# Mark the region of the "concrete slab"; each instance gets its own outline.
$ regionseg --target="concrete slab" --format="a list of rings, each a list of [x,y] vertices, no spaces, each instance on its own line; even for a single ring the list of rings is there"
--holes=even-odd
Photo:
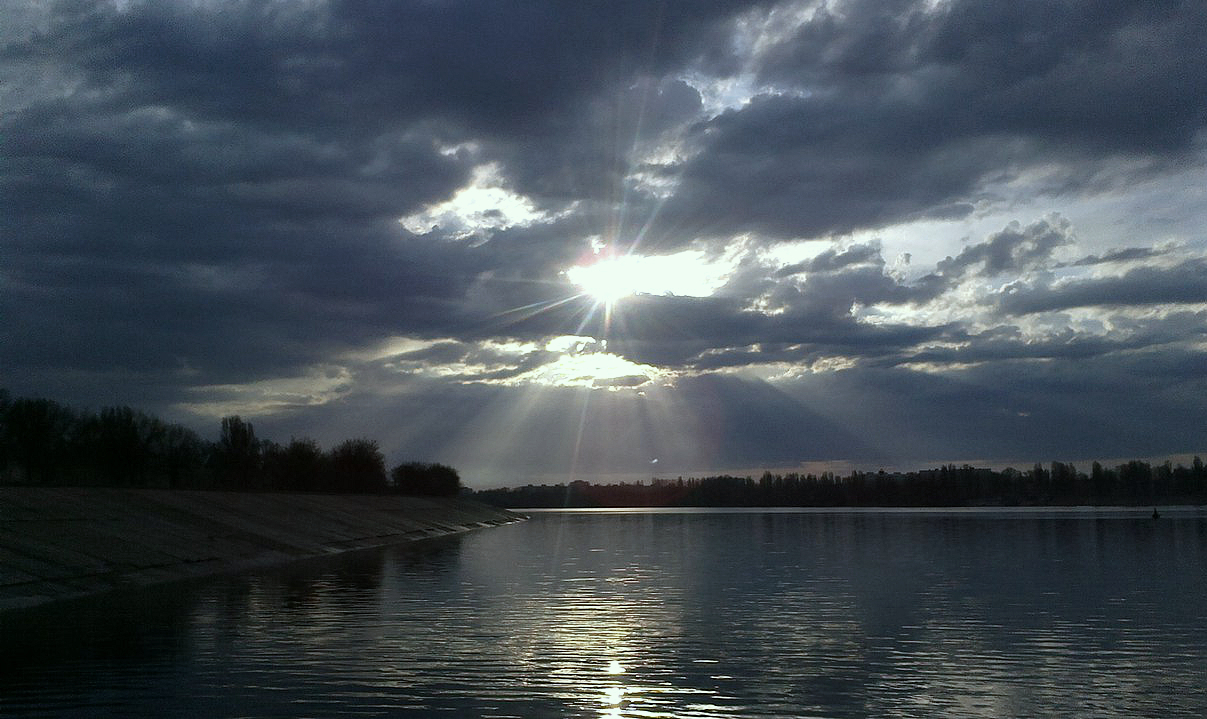
[[[104,591],[115,587],[146,584],[395,543],[507,523],[523,519],[515,513],[462,500],[366,495],[336,495],[145,490],[102,488],[44,488],[0,487],[0,610],[32,605]]]

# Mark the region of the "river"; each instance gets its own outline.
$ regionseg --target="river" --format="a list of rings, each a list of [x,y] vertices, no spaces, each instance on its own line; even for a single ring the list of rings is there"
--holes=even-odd
[[[527,522],[418,543],[76,601],[0,615],[0,715],[7,717],[701,717],[1203,717],[1207,709],[1207,511],[1165,507],[1159,520],[1138,509],[774,511],[746,510],[535,511]]]

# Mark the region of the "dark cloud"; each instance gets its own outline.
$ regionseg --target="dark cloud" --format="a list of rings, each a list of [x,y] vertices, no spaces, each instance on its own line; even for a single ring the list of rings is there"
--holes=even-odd
[[[979,138],[954,138],[942,148],[914,141],[890,118],[867,117],[880,109],[831,104],[811,97],[760,96],[741,110],[728,111],[700,127],[697,141],[704,150],[675,171],[678,178],[677,193],[665,210],[666,218],[698,234],[756,231],[779,237],[811,237],[927,217],[950,217],[953,204],[967,197],[990,168],[1006,165],[1009,146]]]
[[[174,264],[143,258],[106,259],[35,257],[6,267],[6,304],[13,321],[0,329],[5,347],[21,349],[5,357],[9,373],[25,367],[100,368],[108,366],[162,370],[188,365],[206,382],[236,382],[285,373],[386,336],[409,333],[439,337],[457,328],[459,301],[473,276],[473,259],[466,263],[465,248],[399,244],[393,246],[363,238],[331,237],[327,244],[314,243],[304,258],[294,254],[258,261]]]
[[[1186,261],[1169,268],[1147,266],[1135,268],[1118,277],[1106,277],[1055,284],[1045,282],[1035,285],[1014,282],[1003,289],[998,302],[1002,312],[1018,315],[1083,307],[1147,306],[1168,304],[1207,303],[1207,261],[1199,258]]]
[[[970,212],[992,183],[1015,176],[1027,167],[1049,167],[1057,157],[1064,165],[1064,180],[1051,189],[1065,191],[1088,184],[1115,159],[1129,158],[1158,163],[1184,160],[1194,152],[1207,119],[1207,73],[1193,50],[1207,38],[1207,12],[1199,2],[986,3],[855,0],[818,8],[790,40],[774,46],[762,61],[762,79],[780,90],[697,126],[697,139],[705,150],[676,170],[683,184],[667,213],[701,232],[757,231],[784,237],[811,237],[919,218],[949,218]]]
[[[1074,262],[1071,266],[1085,266],[1118,262],[1125,262],[1150,259],[1167,253],[1168,250],[1154,247],[1133,247],[1112,250],[1104,253],[1100,256],[1096,255],[1089,255]]]
[[[555,3],[443,2],[222,3],[211,6],[136,1],[120,12],[105,3],[59,2],[46,33],[7,48],[9,56],[54,56],[73,82],[81,82],[100,97],[95,104],[108,108],[167,107],[193,121],[228,122],[272,132],[287,132],[353,146],[398,133],[429,137],[450,145],[467,140],[489,145],[509,163],[515,181],[529,192],[563,198],[617,187],[617,142],[631,144],[636,131],[652,132],[698,107],[699,95],[681,83],[659,80],[667,69],[684,66],[719,44],[722,20],[755,3],[719,1],[687,5],[622,2],[567,6]],[[78,111],[75,96],[59,104],[61,111]]]
[[[880,266],[884,264],[879,244],[874,243],[856,244],[843,249],[834,248],[825,250],[810,260],[785,266],[773,272],[775,277],[788,277],[803,272],[820,272],[837,270],[852,264],[870,263]]]
[[[1144,350],[1194,341],[1198,337],[1207,335],[1207,313],[1183,311],[1156,319],[1148,318],[1132,322],[1120,319],[1116,333],[1107,336],[1065,328],[1047,334],[1041,338],[1028,337],[1017,326],[1005,325],[976,334],[952,335],[961,341],[956,345],[940,347],[926,347],[897,356],[891,364],[935,363],[940,364],[974,364],[1007,360],[1079,360],[1113,355],[1134,350]]]
[[[863,359],[893,355],[917,343],[945,336],[951,329],[946,326],[920,326],[900,324],[871,325],[858,322],[849,312],[856,301],[876,301],[881,295],[874,284],[864,290],[862,273],[850,273],[826,278],[815,277],[801,286],[780,293],[780,312],[769,314],[748,310],[735,300],[659,297],[637,298],[631,307],[621,307],[622,319],[616,323],[608,348],[631,361],[658,366],[701,370],[785,361],[805,361],[837,357]]]
[[[1207,13],[1201,2],[949,2],[844,0],[800,14],[776,2],[405,2],[392,0],[30,3],[0,9],[0,316],[0,379],[16,393],[38,393],[86,405],[131,403],[175,417],[267,407],[265,430],[339,438],[386,427],[383,446],[482,465],[507,461],[543,473],[575,461],[567,449],[581,430],[596,439],[578,455],[581,468],[698,466],[902,455],[903,446],[951,458],[1055,446],[1057,429],[1105,413],[1112,388],[1155,416],[1160,401],[1171,401],[1170,421],[1192,415],[1207,293],[1201,237],[1139,232],[1100,240],[1057,214],[955,244],[935,237],[934,267],[889,266],[895,222],[969,223],[1008,212],[1026,217],[1128,193],[1134,181],[1202,167],[1207,85],[1202,59]],[[571,285],[563,270],[593,258],[592,243],[657,254],[691,248],[735,267],[712,297],[628,296],[609,310]],[[531,378],[555,364],[607,353],[655,369],[609,368],[587,389],[536,386]],[[424,214],[476,181],[506,198],[470,208],[485,224]],[[514,447],[453,445],[457,435],[515,431]],[[782,240],[826,242],[801,263],[775,259]],[[1143,449],[1189,443],[1185,430],[1161,426],[1162,438],[1117,445]],[[599,339],[574,350],[549,349],[566,334]],[[1118,441],[1137,425],[1121,419],[1102,436]],[[1076,307],[1093,316],[1075,327],[1060,313]],[[432,217],[436,230],[400,219]],[[1091,447],[1089,429],[1068,446]]]
[[[603,388],[638,387],[650,383],[650,378],[645,375],[625,375],[616,377],[598,377],[592,380],[592,387]]]
[[[1195,446],[1202,440],[1195,416],[1200,404],[1192,395],[1205,389],[1202,375],[1180,374],[1203,357],[1200,352],[1184,347],[1111,354],[1067,362],[1023,360],[995,362],[938,372],[917,372],[902,368],[860,368],[805,377],[784,389],[827,417],[857,427],[882,452],[912,467],[934,456],[959,457],[977,460],[991,457],[1028,464],[1039,459],[1085,460],[1107,456],[1157,456],[1174,452],[1178,446]],[[1150,420],[1161,416],[1161,433],[1132,419],[1135,414]],[[1149,370],[1149,362],[1161,368]]]
[[[967,272],[974,266],[980,266],[980,274],[991,277],[1008,272],[1019,272],[1046,264],[1055,249],[1073,242],[1070,222],[1058,217],[1037,222],[1024,228],[1016,221],[1000,232],[992,234],[985,242],[967,247],[954,259],[949,257],[938,263],[937,269],[941,274],[958,276]]]
[[[997,134],[1032,139],[1056,149],[1055,142],[1095,152],[1178,152],[1187,150],[1205,121],[1207,74],[1187,49],[1201,43],[1207,21],[1207,11],[1194,0],[1145,3],[1083,1],[1054,4],[1037,0],[1004,5],[966,0],[938,4],[910,1],[855,0],[819,10],[791,42],[780,45],[764,66],[765,78],[833,97],[854,95],[902,122],[903,141],[945,142],[974,134]]]
[[[436,343],[420,349],[403,352],[393,357],[396,361],[411,362],[431,362],[439,364],[447,364],[464,360],[473,347],[464,343],[452,341],[445,341]]]

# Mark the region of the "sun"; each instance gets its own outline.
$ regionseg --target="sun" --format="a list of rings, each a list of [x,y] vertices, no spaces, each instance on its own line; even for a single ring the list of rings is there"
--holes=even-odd
[[[582,289],[583,293],[600,302],[611,304],[621,299],[639,293],[642,284],[640,269],[632,257],[602,259],[591,264],[572,267],[566,271],[567,278]]]
[[[688,250],[669,255],[645,256],[634,254],[598,254],[592,261],[571,267],[565,271],[566,278],[580,288],[583,294],[602,304],[613,305],[627,297],[638,295],[708,297],[723,284],[727,275],[733,269],[726,263],[710,263],[701,253]]]

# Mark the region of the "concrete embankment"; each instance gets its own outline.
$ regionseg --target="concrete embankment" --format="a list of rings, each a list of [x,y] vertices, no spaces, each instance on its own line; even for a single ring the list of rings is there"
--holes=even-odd
[[[257,493],[89,488],[46,488],[0,487],[0,610],[28,606],[130,586],[137,586],[421,539],[517,521],[520,515],[466,500],[391,496]]]

